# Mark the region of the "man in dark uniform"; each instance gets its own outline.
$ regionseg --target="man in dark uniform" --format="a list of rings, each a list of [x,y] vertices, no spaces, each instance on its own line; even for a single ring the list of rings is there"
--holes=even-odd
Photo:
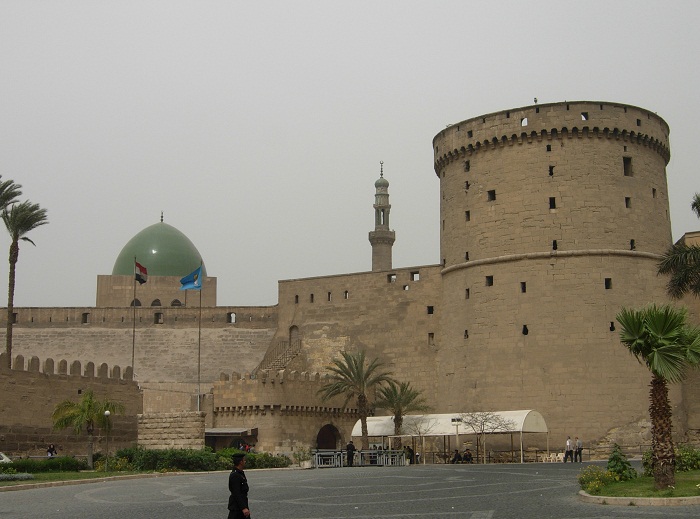
[[[349,441],[349,442],[346,447],[347,461],[347,466],[352,468],[354,459],[354,454],[356,449],[352,441]]]
[[[228,519],[246,519],[250,518],[250,512],[248,506],[248,495],[249,488],[245,474],[243,470],[245,467],[246,461],[245,454],[239,453],[232,456],[234,467],[229,477],[229,487],[230,495],[228,503],[228,508],[229,512]]]

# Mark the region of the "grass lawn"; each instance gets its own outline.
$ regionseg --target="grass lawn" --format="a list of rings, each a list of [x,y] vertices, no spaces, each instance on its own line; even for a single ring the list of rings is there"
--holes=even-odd
[[[654,481],[653,477],[640,477],[634,480],[612,483],[602,488],[601,492],[596,495],[611,497],[681,497],[700,496],[700,488],[696,485],[700,484],[700,471],[692,471],[688,472],[676,472],[675,476],[676,480],[675,488],[658,491],[654,489]]]
[[[14,481],[0,481],[0,487],[27,484],[61,481],[95,479],[107,477],[128,475],[140,473],[136,471],[124,472],[103,472],[85,471],[83,472],[53,472],[37,473],[33,474],[34,479],[30,480]]]

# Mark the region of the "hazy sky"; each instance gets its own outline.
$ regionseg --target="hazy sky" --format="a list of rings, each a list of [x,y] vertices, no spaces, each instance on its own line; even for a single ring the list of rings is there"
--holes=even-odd
[[[391,226],[396,232],[393,263],[397,267],[439,263],[439,183],[433,169],[432,138],[448,124],[490,112],[539,103],[580,100],[608,101],[636,105],[658,113],[671,126],[671,162],[667,168],[674,239],[700,226],[689,207],[693,193],[700,190],[697,161],[700,90],[700,1],[614,1],[561,2],[389,1],[60,1],[0,1],[0,174],[23,185],[24,197],[48,209],[51,223],[30,234],[37,246],[21,245],[15,302],[16,306],[94,306],[97,274],[111,274],[116,256],[132,236],[161,217],[190,237],[204,258],[209,275],[217,276],[220,305],[271,305],[277,302],[277,280],[371,270],[371,251],[367,236],[374,224],[372,204],[381,159],[390,184]],[[8,236],[1,230],[0,257],[7,257]],[[7,261],[0,261],[0,287],[7,278]]]

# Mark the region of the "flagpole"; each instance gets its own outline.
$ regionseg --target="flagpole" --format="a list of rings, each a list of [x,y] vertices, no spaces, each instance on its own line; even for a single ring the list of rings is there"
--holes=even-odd
[[[200,412],[201,386],[201,333],[202,311],[202,301],[203,279],[202,280],[202,286],[199,291],[199,315],[198,338],[198,363],[197,388],[198,392],[197,397],[197,411]]]
[[[131,359],[132,375],[132,379],[135,375],[135,369],[134,365],[135,361],[135,335],[136,313],[136,277],[135,273],[136,267],[136,255],[134,258],[134,274],[132,275],[133,279],[133,298],[132,302],[133,308],[132,331],[132,354]]]

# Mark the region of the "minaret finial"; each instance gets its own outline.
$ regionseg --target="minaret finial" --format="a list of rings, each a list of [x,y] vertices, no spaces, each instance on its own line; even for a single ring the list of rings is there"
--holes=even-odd
[[[383,161],[380,161],[380,177],[383,178]]]
[[[162,223],[164,219],[163,216],[163,211],[161,211],[161,217],[160,219],[161,223]]]

